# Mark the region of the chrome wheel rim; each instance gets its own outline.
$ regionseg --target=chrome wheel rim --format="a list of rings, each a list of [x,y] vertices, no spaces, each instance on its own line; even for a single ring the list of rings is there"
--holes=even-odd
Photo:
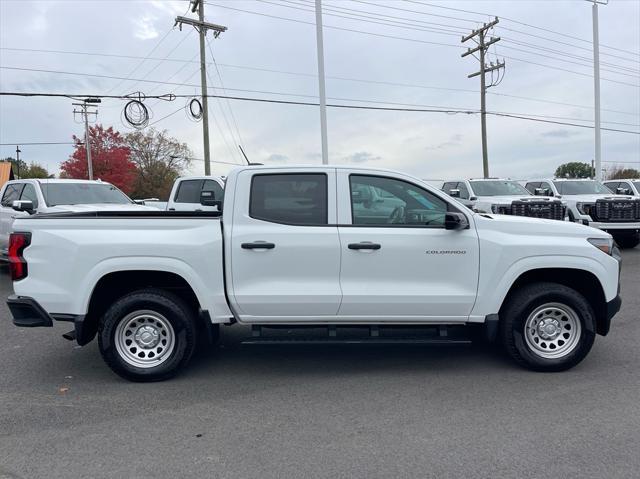
[[[564,357],[573,351],[578,344],[581,336],[581,323],[575,311],[567,305],[559,303],[547,303],[535,309],[528,317],[525,323],[525,341],[530,350],[539,357],[547,359],[556,359]]]
[[[175,346],[175,334],[171,323],[162,315],[157,312],[148,310],[141,310],[130,313],[119,322],[115,332],[115,346],[120,356],[127,364],[140,368],[150,368],[158,366],[169,358]]]

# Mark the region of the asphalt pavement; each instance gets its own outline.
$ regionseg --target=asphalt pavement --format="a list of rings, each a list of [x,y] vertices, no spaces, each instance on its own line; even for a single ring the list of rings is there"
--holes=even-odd
[[[5,304],[0,304],[0,478],[179,477],[264,478],[348,477],[377,478],[639,478],[640,471],[640,247],[623,252],[622,307],[607,337],[598,336],[591,354],[577,367],[565,373],[541,374],[520,369],[502,354],[484,346],[265,346],[240,345],[246,330],[241,327],[224,327],[221,347],[198,356],[183,374],[167,382],[147,384],[128,383],[112,373],[103,363],[95,342],[81,348],[61,337],[70,325],[30,329],[14,328]],[[0,272],[0,297],[12,293],[5,266]]]

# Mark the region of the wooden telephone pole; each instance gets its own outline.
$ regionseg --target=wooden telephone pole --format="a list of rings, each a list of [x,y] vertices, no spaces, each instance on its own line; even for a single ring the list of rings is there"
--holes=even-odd
[[[204,0],[190,0],[192,14],[198,9],[198,20],[188,18],[181,16],[176,17],[175,21],[175,25],[179,25],[181,31],[183,24],[192,25],[198,31],[199,35],[201,78],[201,89],[203,113],[203,130],[204,156],[205,176],[211,175],[211,165],[208,114],[208,96],[206,66],[205,37],[208,30],[212,31],[215,38],[227,30],[227,27],[210,23],[204,21]]]
[[[480,28],[473,31],[468,35],[462,38],[462,44],[473,38],[477,45],[475,48],[470,48],[460,56],[464,58],[477,52],[479,53],[480,70],[467,76],[469,79],[479,75],[481,80],[481,86],[480,90],[481,96],[481,123],[482,143],[483,165],[483,172],[484,178],[489,178],[489,172],[486,123],[486,90],[495,84],[486,85],[486,74],[490,72],[497,71],[505,67],[505,62],[497,61],[497,64],[490,63],[488,66],[485,61],[486,52],[490,46],[500,41],[500,37],[492,37],[487,41],[486,36],[488,31],[500,22],[497,16],[494,21],[485,24]]]

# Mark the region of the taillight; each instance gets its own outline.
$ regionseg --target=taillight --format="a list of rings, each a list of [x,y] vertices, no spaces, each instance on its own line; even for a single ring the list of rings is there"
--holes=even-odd
[[[10,234],[8,250],[9,267],[12,280],[16,281],[25,278],[28,274],[28,269],[26,260],[22,255],[25,248],[29,246],[31,241],[31,233],[18,232]]]

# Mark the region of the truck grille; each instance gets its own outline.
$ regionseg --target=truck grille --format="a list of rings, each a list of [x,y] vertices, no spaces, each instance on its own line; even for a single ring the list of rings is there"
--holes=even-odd
[[[592,216],[595,216],[594,220],[601,222],[613,222],[636,221],[640,220],[640,201],[634,200],[620,200],[598,199],[596,203]]]
[[[513,215],[559,220],[564,220],[566,207],[563,204],[557,201],[513,201],[511,207],[511,214]]]

